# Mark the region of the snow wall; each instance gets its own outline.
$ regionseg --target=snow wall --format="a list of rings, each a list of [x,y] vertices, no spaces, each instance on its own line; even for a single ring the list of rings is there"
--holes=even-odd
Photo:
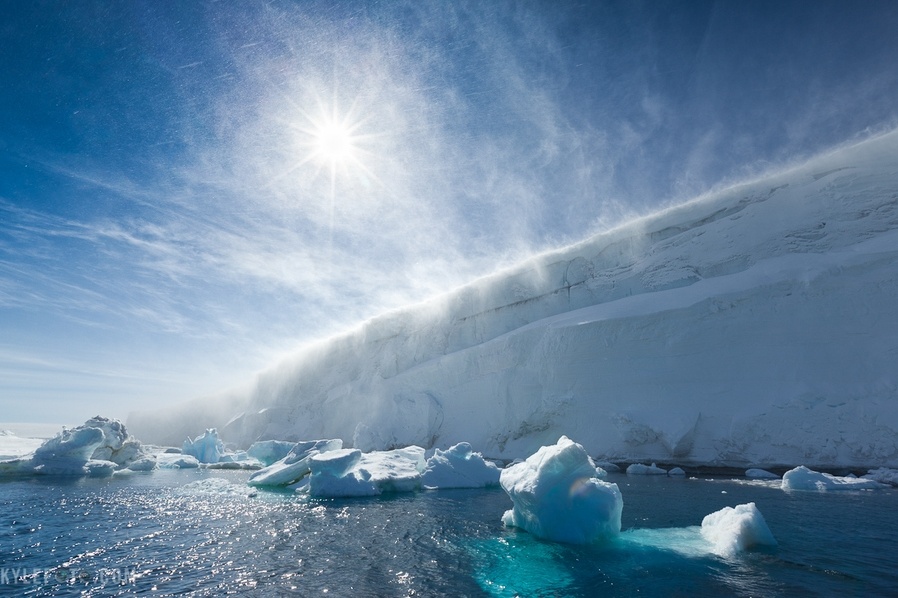
[[[366,450],[412,445],[447,447],[464,440],[489,457],[520,457],[567,434],[600,458],[728,465],[898,466],[898,131],[816,158],[805,165],[644,217],[570,247],[535,257],[514,269],[478,281],[432,301],[382,315],[341,336],[312,344],[260,376],[250,390],[187,405],[174,411],[132,414],[127,426],[144,440],[176,444],[199,429],[217,425],[225,439],[246,445],[260,439],[342,438],[345,444]]]

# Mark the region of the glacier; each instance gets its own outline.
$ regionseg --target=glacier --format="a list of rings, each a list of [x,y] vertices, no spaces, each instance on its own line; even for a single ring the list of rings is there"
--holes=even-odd
[[[736,466],[898,467],[898,131],[839,148],[797,166],[645,216],[568,247],[535,256],[524,263],[424,302],[379,316],[346,333],[308,345],[258,377],[250,388],[172,408],[131,414],[127,426],[149,442],[179,443],[199,421],[242,446],[268,439],[334,438],[363,452],[408,446],[449,447],[465,441],[490,458],[523,457],[563,435],[577,438],[589,453],[603,460]]]

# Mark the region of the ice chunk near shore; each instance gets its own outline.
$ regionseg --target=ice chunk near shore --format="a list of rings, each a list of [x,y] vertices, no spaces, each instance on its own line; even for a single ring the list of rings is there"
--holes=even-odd
[[[209,428],[202,435],[193,439],[187,438],[182,445],[182,453],[186,455],[190,455],[194,457],[201,463],[218,463],[225,451],[223,443],[219,437],[218,432],[216,428]]]
[[[485,461],[480,453],[474,452],[470,444],[466,442],[461,442],[444,451],[436,448],[434,455],[427,462],[422,478],[423,485],[428,488],[477,488],[494,485],[498,485],[501,471],[494,463]]]
[[[888,486],[871,479],[837,476],[812,470],[804,466],[799,466],[783,474],[782,486],[783,490],[827,491],[880,489]]]
[[[779,476],[769,471],[763,469],[757,468],[750,468],[745,471],[745,477],[752,479],[779,479]]]
[[[562,436],[555,445],[542,447],[523,462],[509,467],[501,472],[500,483],[513,502],[513,508],[505,512],[502,518],[504,525],[521,528],[542,539],[562,542],[582,544],[617,535],[620,531],[623,501],[617,484],[604,482],[596,477],[596,467],[582,446]]]
[[[283,458],[252,474],[249,479],[248,484],[255,486],[287,486],[297,482],[310,473],[311,458],[316,455],[342,449],[342,440],[337,439],[305,441],[295,443],[291,443],[292,447]]]
[[[701,536],[711,544],[713,552],[720,556],[729,558],[738,553],[754,546],[776,546],[777,544],[763,516],[757,508],[754,502],[731,507],[726,507],[704,517],[701,527]]]
[[[658,467],[653,462],[650,466],[639,463],[635,463],[627,466],[626,473],[629,475],[665,475],[668,473],[665,469]]]

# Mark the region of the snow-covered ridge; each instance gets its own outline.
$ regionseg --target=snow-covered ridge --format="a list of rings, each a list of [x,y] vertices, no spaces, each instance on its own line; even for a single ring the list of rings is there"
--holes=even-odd
[[[179,442],[195,425],[216,426],[246,445],[257,439],[341,438],[346,445],[368,450],[410,445],[446,447],[466,440],[490,456],[521,457],[564,434],[577,437],[591,454],[614,459],[740,465],[898,466],[898,159],[898,133],[894,132],[816,159],[802,166],[649,216],[565,249],[538,256],[514,270],[478,281],[440,298],[371,320],[354,332],[311,346],[263,375],[249,394],[225,401],[191,405],[176,413],[135,415],[128,426],[153,442]]]

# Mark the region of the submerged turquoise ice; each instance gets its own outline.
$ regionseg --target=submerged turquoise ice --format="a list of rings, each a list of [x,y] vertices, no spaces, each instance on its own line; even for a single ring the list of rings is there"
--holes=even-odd
[[[246,485],[247,472],[190,470],[71,480],[43,478],[0,481],[0,595],[180,595],[304,595],[405,596],[409,595],[532,596],[646,595],[651,596],[688,595],[783,596],[800,594],[883,595],[898,589],[898,575],[893,566],[898,550],[898,490],[838,493],[784,492],[770,483],[612,475],[625,498],[620,537],[586,546],[542,542],[524,531],[505,528],[499,520],[511,501],[501,489],[447,490],[357,499],[307,500],[290,493],[259,490]],[[710,552],[698,529],[705,514],[747,502],[756,502],[780,545],[722,557]]]

